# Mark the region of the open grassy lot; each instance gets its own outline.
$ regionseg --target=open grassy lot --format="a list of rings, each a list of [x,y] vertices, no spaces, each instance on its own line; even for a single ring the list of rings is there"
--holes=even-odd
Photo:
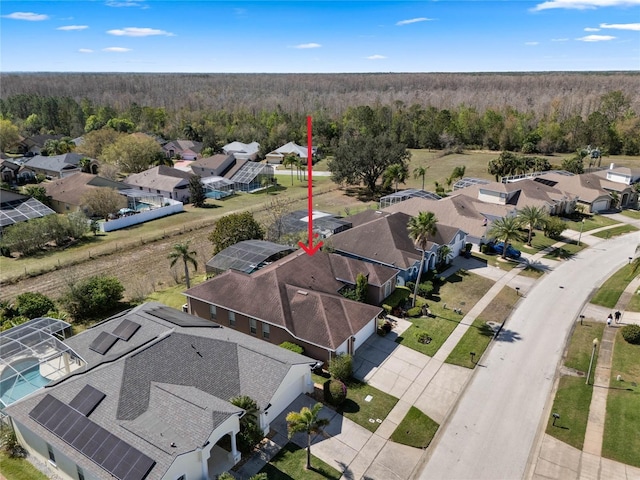
[[[467,330],[446,360],[446,363],[450,363],[468,368],[475,368],[494,335],[494,331],[486,323],[490,321],[498,323],[502,323],[509,315],[519,298],[516,291],[509,287],[505,286],[499,293],[491,303],[474,321],[468,330]],[[472,363],[470,352],[475,352],[475,359]]]
[[[398,399],[375,388],[363,382],[352,379],[347,385],[347,399],[341,407],[337,411],[345,417],[362,426],[372,432],[376,431],[380,424],[377,419],[384,420],[398,401]],[[373,398],[368,402],[364,399],[369,395]],[[372,423],[370,419],[374,420]]]
[[[438,429],[439,425],[429,417],[416,408],[412,406],[407,414],[392,434],[390,439],[395,442],[417,448],[426,448],[430,443]]]
[[[343,474],[313,455],[311,457],[312,470],[306,470],[306,449],[299,447],[292,443],[287,443],[272,459],[269,463],[264,466],[259,472],[267,473],[269,480],[295,480],[299,479],[320,480],[328,479],[339,480]],[[311,450],[313,453],[313,446]]]
[[[640,467],[640,403],[640,345],[634,345],[627,343],[623,338],[619,329],[616,336],[614,349],[609,392],[608,396],[602,452],[602,456],[633,466]],[[622,381],[617,380],[617,375],[621,375]]]
[[[560,378],[557,392],[554,401],[552,412],[560,415],[553,426],[553,416],[549,416],[546,432],[562,441],[579,449],[583,446],[593,388],[593,381],[598,352],[596,349],[589,384],[585,384],[586,378],[582,376],[565,375]],[[593,338],[601,340],[604,324],[587,320],[582,325],[576,324],[569,345],[564,366],[586,373],[588,369],[593,349]]]
[[[614,237],[639,230],[635,226],[626,224],[625,225],[621,225],[613,227],[609,229],[594,233],[592,235],[597,237],[606,239]]]
[[[19,458],[9,458],[4,451],[0,451],[0,467],[1,465],[0,473],[8,480],[47,480],[48,477],[41,472],[25,459]]]
[[[186,297],[182,294],[186,290],[186,286],[183,282],[174,286],[165,289],[161,291],[157,291],[150,294],[144,301],[154,301],[162,303],[170,307],[180,310],[182,309],[182,305],[186,303]],[[202,274],[203,275],[191,275],[191,286],[198,285],[206,280],[206,275]]]
[[[446,284],[441,286],[438,293],[426,300],[433,317],[416,318],[410,319],[413,325],[395,340],[396,342],[432,357],[446,340],[462,319],[465,312],[479,301],[493,285],[492,281],[481,276],[461,270],[447,278]],[[426,333],[432,340],[428,343],[421,343],[418,338],[421,333]],[[453,308],[459,308],[464,312],[461,314],[453,312]]]
[[[605,281],[604,284],[600,287],[591,300],[592,303],[610,308],[614,308],[622,293],[633,278],[632,271],[633,266],[629,264],[619,270]]]

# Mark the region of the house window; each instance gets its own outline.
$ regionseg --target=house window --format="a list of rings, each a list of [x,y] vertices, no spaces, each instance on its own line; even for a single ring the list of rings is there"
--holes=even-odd
[[[254,319],[250,319],[250,330],[251,334],[256,334],[257,332],[257,327],[256,320]]]
[[[217,315],[217,307],[214,305],[210,305],[210,318],[212,319],[216,319]]]
[[[270,328],[269,324],[263,323],[262,324],[262,328],[263,338],[268,339],[269,339],[270,332]]]
[[[229,325],[233,327],[234,325],[235,327],[236,323],[235,312],[228,312],[228,315]]]
[[[54,465],[56,465],[56,461],[54,452],[51,445],[47,443],[47,446],[48,454],[50,462]]]
[[[84,474],[82,468],[78,466],[77,465],[77,470],[78,480],[85,480]]]

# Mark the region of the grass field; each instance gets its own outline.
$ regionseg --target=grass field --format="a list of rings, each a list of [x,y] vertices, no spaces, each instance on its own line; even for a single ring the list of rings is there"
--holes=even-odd
[[[341,473],[312,454],[311,459],[312,470],[306,470],[306,449],[299,447],[292,443],[287,443],[272,459],[269,463],[264,466],[260,471],[268,474],[268,480],[295,480],[299,479],[320,480],[339,480],[342,475]],[[313,446],[311,450],[313,453]]]
[[[426,448],[430,443],[439,428],[439,424],[423,413],[418,408],[412,406],[407,414],[392,434],[390,439],[395,442],[417,448]]]
[[[627,464],[640,467],[640,403],[640,345],[634,345],[627,343],[623,338],[619,329],[615,341],[610,381],[610,387],[607,400],[607,409],[602,450],[603,456]],[[617,380],[617,375],[621,375],[622,381]]]
[[[48,477],[41,472],[25,459],[19,458],[9,458],[4,451],[0,451],[0,467],[1,465],[0,473],[8,480],[47,480]]]
[[[614,308],[622,293],[633,278],[632,272],[633,266],[629,264],[619,270],[606,280],[603,285],[599,288],[591,300],[591,303],[610,308]]]
[[[638,229],[632,225],[619,225],[606,230],[605,230],[591,234],[597,237],[606,239],[614,237],[625,234],[631,232],[637,231]]]
[[[468,368],[474,368],[480,360],[484,352],[493,338],[494,332],[487,324],[489,321],[497,323],[502,323],[509,315],[519,298],[516,291],[509,287],[505,286],[492,301],[490,305],[475,319],[470,327],[464,334],[446,360],[446,363],[450,363]],[[469,352],[474,352],[475,354],[473,363]]]
[[[589,385],[584,376],[575,376],[565,375],[560,378],[557,392],[554,401],[552,412],[560,415],[553,426],[553,416],[548,419],[546,432],[562,441],[579,449],[583,446],[593,389],[593,381],[597,359],[598,351],[596,348]],[[587,373],[593,350],[593,341],[596,337],[600,342],[605,324],[586,320],[582,325],[576,324],[569,344],[564,366]]]
[[[380,425],[377,419],[384,420],[398,401],[398,399],[363,382],[352,379],[347,385],[347,400],[337,411],[345,417],[364,427],[371,432],[375,432]],[[373,398],[368,403],[365,398],[370,395]],[[375,422],[370,422],[371,418]]]
[[[628,210],[623,210],[620,212],[621,214],[634,219],[640,219],[640,210],[630,210],[626,209]]]

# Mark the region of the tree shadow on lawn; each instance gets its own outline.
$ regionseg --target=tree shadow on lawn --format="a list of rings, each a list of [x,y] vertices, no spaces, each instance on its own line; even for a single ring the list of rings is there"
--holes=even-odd
[[[360,407],[358,403],[357,403],[353,400],[349,398],[347,398],[343,403],[336,411],[341,414],[347,413],[348,414],[354,414],[360,411]]]

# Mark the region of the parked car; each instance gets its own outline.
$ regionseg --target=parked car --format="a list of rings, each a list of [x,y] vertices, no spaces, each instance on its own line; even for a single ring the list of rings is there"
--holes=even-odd
[[[519,259],[521,256],[521,252],[513,247],[511,244],[507,244],[506,256],[510,258]],[[492,250],[496,253],[502,255],[504,247],[504,242],[499,242],[491,245]]]

